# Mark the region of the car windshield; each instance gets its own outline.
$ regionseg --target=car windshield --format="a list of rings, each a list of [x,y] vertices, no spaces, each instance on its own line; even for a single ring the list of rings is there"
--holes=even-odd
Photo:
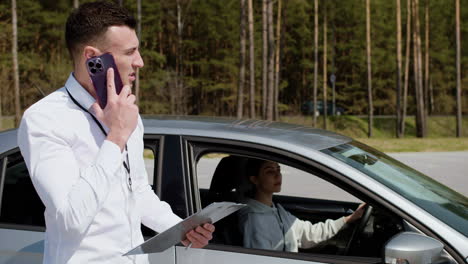
[[[464,235],[468,237],[468,198],[447,187],[427,176],[378,151],[370,147],[355,141],[323,150],[321,151],[344,162],[370,176],[408,199]]]

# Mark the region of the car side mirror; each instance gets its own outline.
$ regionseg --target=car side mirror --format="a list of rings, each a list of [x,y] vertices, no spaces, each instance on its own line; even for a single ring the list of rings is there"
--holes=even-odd
[[[435,263],[441,256],[443,248],[443,244],[438,240],[413,232],[403,232],[396,235],[386,244],[384,254],[385,264],[426,264]]]

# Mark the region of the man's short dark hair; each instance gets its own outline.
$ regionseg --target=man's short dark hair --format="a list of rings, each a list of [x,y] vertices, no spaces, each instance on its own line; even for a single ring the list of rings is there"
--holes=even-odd
[[[109,27],[114,26],[127,26],[130,28],[135,29],[136,25],[136,21],[132,15],[127,10],[112,2],[104,1],[95,2],[82,4],[79,8],[74,10],[67,19],[65,33],[66,44],[71,56],[79,50],[80,46],[93,43],[103,36]]]

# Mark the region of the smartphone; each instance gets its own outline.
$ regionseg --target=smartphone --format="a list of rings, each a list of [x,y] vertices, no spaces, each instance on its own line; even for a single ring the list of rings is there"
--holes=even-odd
[[[114,81],[117,94],[119,94],[123,86],[121,79],[120,74],[114,60],[113,56],[109,53],[105,53],[105,54],[87,59],[86,66],[94,87],[97,95],[98,102],[101,108],[104,109],[107,103],[107,70],[112,67],[114,71]]]

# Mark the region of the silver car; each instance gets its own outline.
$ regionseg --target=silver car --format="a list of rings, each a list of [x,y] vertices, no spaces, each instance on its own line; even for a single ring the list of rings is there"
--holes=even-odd
[[[157,117],[144,119],[145,133],[145,157],[147,164],[149,181],[158,196],[169,203],[175,213],[184,218],[215,201],[231,201],[238,202],[248,158],[258,158],[278,162],[283,168],[283,187],[281,192],[274,196],[274,200],[300,219],[316,222],[348,215],[363,201],[368,204],[365,214],[358,222],[345,228],[332,238],[312,248],[302,249],[297,253],[247,248],[243,248],[237,215],[233,214],[217,223],[213,239],[205,249],[185,248],[181,245],[176,245],[163,252],[150,254],[150,262],[155,263],[270,263],[440,263],[468,263],[468,198],[378,151],[347,137],[326,131],[290,124],[253,120],[237,120],[218,118],[188,117]],[[16,129],[0,133],[0,263],[42,263],[43,242],[45,226],[43,217],[44,207],[35,191],[17,144]],[[154,232],[142,226],[146,238],[153,236]]]

